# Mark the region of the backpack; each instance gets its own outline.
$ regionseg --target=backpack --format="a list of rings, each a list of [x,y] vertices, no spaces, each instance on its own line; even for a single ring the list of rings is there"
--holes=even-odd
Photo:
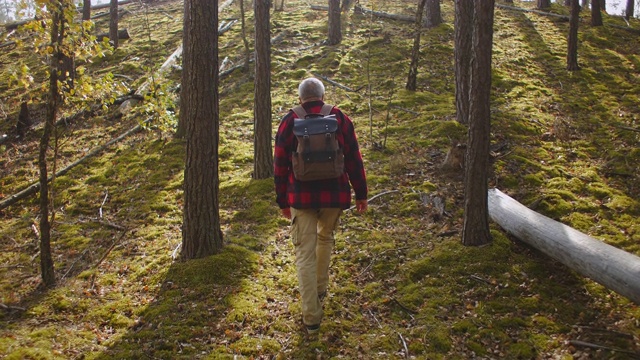
[[[336,115],[330,113],[333,108],[332,105],[324,104],[319,114],[308,114],[301,106],[297,106],[292,109],[298,118],[294,119],[293,132],[298,142],[297,150],[292,153],[292,158],[294,177],[300,181],[308,181],[339,178],[344,172],[344,154],[338,143],[336,136],[339,127]]]

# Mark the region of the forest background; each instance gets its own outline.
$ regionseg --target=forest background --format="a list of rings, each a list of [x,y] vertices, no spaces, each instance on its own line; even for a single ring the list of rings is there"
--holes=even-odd
[[[184,142],[173,138],[170,128],[159,122],[123,138],[54,181],[53,251],[58,283],[54,289],[41,290],[38,260],[37,198],[30,198],[2,210],[0,224],[2,255],[0,353],[7,358],[271,358],[586,358],[638,358],[640,310],[637,305],[512,238],[492,223],[493,244],[472,249],[459,244],[462,219],[462,172],[440,167],[452,143],[463,140],[467,129],[455,121],[453,54],[453,2],[442,1],[443,25],[422,31],[417,92],[404,90],[413,39],[413,24],[347,12],[343,16],[343,39],[340,45],[326,46],[327,14],[302,1],[286,1],[282,11],[272,11],[272,81],[273,127],[296,101],[295,88],[302,78],[316,74],[336,82],[338,87],[327,82],[328,98],[353,117],[362,145],[373,200],[367,215],[346,213],[339,233],[325,324],[318,338],[307,338],[298,327],[299,305],[286,221],[278,216],[271,180],[253,180],[253,74],[237,69],[220,80],[220,211],[226,245],[221,255],[183,263],[173,259],[180,241]],[[637,33],[608,25],[638,28],[638,22],[605,15],[605,26],[590,27],[588,10],[581,13],[578,72],[565,71],[567,22],[552,16],[497,8],[495,13],[492,90],[492,171],[490,183],[533,209],[635,255],[640,254],[638,164],[638,87],[639,45]],[[13,138],[0,146],[0,192],[5,199],[38,179],[37,151],[44,113],[45,64],[27,45],[1,48],[1,132]],[[85,71],[97,77],[110,73],[124,89],[138,89],[174,51],[182,40],[182,1],[124,5],[120,25],[132,35],[117,48],[84,63]],[[120,117],[116,106],[106,102],[59,125],[59,168],[63,167],[136,126],[157,110],[156,103]],[[238,23],[220,36],[220,60],[239,65],[244,57],[241,31]],[[360,5],[380,12],[415,15],[415,1],[360,1]],[[34,125],[23,137],[15,138],[15,124],[22,101],[28,102]],[[180,70],[178,65],[158,81],[158,90],[175,97]],[[236,1],[220,13],[221,21],[240,18]],[[108,31],[108,18],[96,19],[96,32]],[[569,9],[554,3],[550,12],[567,15]],[[251,39],[253,13],[248,9],[248,30]],[[516,1],[514,6],[532,9],[533,3]],[[67,117],[76,114],[81,105],[62,114]],[[7,42],[16,33],[4,32]]]

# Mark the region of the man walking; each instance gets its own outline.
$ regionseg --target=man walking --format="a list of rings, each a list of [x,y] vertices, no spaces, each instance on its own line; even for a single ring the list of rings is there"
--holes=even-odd
[[[307,78],[300,83],[298,90],[300,104],[283,117],[276,134],[274,160],[276,199],[284,217],[291,219],[291,237],[295,250],[296,266],[302,305],[302,320],[309,334],[318,333],[323,314],[322,303],[327,291],[330,259],[334,244],[334,231],[338,224],[341,212],[351,206],[351,187],[354,188],[357,212],[367,211],[367,186],[363,162],[352,121],[336,107],[324,104],[325,87],[319,79]],[[344,156],[344,170],[336,177],[318,180],[299,181],[293,169],[292,158],[298,149],[298,140],[294,134],[295,119],[301,119],[307,122],[318,121],[311,118],[305,120],[305,114],[319,114],[324,111],[335,116],[338,126],[334,136]]]

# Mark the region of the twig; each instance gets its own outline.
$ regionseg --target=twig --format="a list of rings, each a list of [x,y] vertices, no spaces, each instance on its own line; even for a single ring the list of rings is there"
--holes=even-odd
[[[125,229],[119,238],[116,239],[107,250],[103,255],[99,261],[94,265],[94,269],[99,267],[109,254],[114,248],[117,243],[126,235],[128,231]]]
[[[370,315],[375,321],[378,325],[379,328],[382,328],[382,325],[381,324],[376,317],[369,308],[368,310],[367,308],[367,310]]]
[[[406,342],[401,333],[397,332],[399,333],[397,333],[402,343],[404,350],[404,357],[405,359],[409,358],[409,351]]]
[[[77,259],[73,262],[69,268],[62,277],[61,280],[64,280],[71,271],[77,262],[84,257],[84,256],[90,248],[91,247],[87,247]]]
[[[633,339],[635,337],[631,334],[617,331],[609,329],[605,329],[597,328],[590,326],[576,326],[581,329],[585,329],[597,332],[605,332],[615,334],[629,339]]]
[[[390,107],[394,108],[410,113],[417,116],[421,114],[417,112],[412,110],[401,107],[396,105],[393,105]]]
[[[399,190],[390,190],[376,195],[367,200],[370,202],[380,197],[388,194],[393,193],[399,192]],[[350,211],[356,208],[355,204],[354,206],[353,206],[346,210],[344,211]]]
[[[181,249],[182,243],[179,243],[175,249],[173,250],[172,255],[171,254],[173,260],[175,260],[176,259],[178,255],[177,254],[180,249]]]
[[[355,92],[356,91],[348,87],[338,83],[332,80],[327,77],[317,73],[311,72],[311,74],[317,77],[322,79],[331,84],[344,90],[351,92]]]
[[[623,126],[615,126],[615,127],[620,129],[632,131],[636,132],[640,132],[640,129],[635,128],[631,127]]]
[[[418,314],[418,311],[410,309],[399,301],[398,299],[394,297],[392,300],[405,311],[411,315],[412,314]]]
[[[99,217],[102,218],[103,216],[103,207],[106,202],[108,198],[108,189],[105,194],[105,196],[99,209]]]
[[[591,343],[578,340],[570,340],[569,342],[571,345],[578,346],[586,347],[595,349],[599,349],[612,351],[635,355],[636,358],[640,357],[640,353],[633,351],[622,349],[607,346]]]
[[[26,308],[19,307],[15,306],[9,306],[2,303],[0,303],[0,308],[4,309],[5,310],[9,311],[13,310],[26,311]]]
[[[475,275],[470,275],[470,278],[477,281],[485,283],[490,285],[494,285],[491,282],[479,276]]]

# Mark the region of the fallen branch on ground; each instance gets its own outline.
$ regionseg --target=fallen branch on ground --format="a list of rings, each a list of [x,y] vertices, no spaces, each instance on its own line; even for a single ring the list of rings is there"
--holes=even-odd
[[[317,73],[311,72],[311,74],[335,86],[347,91],[352,92],[356,92],[356,90],[354,90],[348,87],[338,83],[332,80],[327,77]]]
[[[84,162],[88,159],[100,153],[110,146],[120,141],[125,138],[142,130],[142,126],[138,124],[116,138],[111,140],[108,142],[91,150],[84,156],[56,173],[54,177],[58,177],[62,176],[76,166]],[[19,201],[32,195],[38,192],[41,186],[40,182],[36,182],[19,192],[0,201],[0,210],[12,205]],[[48,181],[52,180],[53,176],[49,177]],[[151,121],[148,118],[145,123]]]

